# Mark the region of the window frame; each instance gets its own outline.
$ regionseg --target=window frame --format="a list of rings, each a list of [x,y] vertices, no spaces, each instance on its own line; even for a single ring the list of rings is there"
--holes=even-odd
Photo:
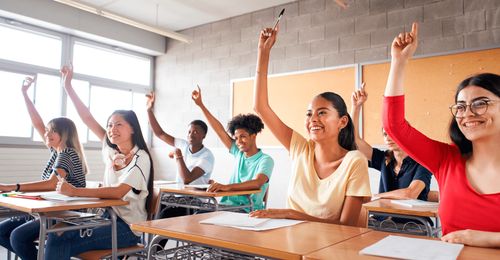
[[[61,56],[60,67],[73,60],[73,50],[74,44],[78,42],[83,44],[124,54],[149,59],[150,65],[149,85],[144,85],[77,73],[72,76],[76,80],[88,81],[91,93],[92,86],[96,86],[119,90],[130,91],[133,99],[134,93],[141,93],[146,94],[153,90],[155,63],[155,57],[145,54],[102,43],[68,34],[62,33],[2,17],[0,17],[0,25],[9,27],[14,29],[23,30],[28,32],[61,39]],[[0,70],[12,73],[24,74],[28,75],[45,74],[60,77],[59,69],[56,69],[4,59],[0,58]],[[31,129],[31,137],[22,137],[0,136],[0,147],[14,147],[18,146],[23,147],[29,146],[42,147],[46,147],[42,142],[33,140],[35,134],[33,126]],[[67,112],[68,103],[71,103],[64,91],[62,91],[60,113],[62,116],[66,116]],[[100,149],[102,145],[100,142],[89,140],[88,128],[86,133],[78,133],[86,136],[86,142],[83,144],[85,148],[95,148]],[[148,142],[151,143],[151,131],[148,125],[147,132],[143,135],[147,135]],[[89,101],[91,97],[89,94]]]

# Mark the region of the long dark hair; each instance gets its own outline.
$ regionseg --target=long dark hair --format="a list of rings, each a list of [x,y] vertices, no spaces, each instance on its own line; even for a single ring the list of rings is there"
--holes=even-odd
[[[464,80],[458,85],[455,96],[455,102],[456,104],[459,92],[469,86],[476,86],[485,89],[494,94],[498,97],[500,97],[500,76],[496,74],[490,73],[484,73],[475,75]],[[459,148],[461,153],[463,156],[471,154],[473,149],[471,141],[467,139],[459,128],[457,121],[454,117],[452,117],[449,128],[449,132],[450,138],[455,145]]]
[[[135,147],[136,144],[138,148],[144,150],[148,154],[150,162],[150,171],[148,183],[148,195],[146,201],[146,210],[149,211],[151,203],[153,203],[152,199],[154,190],[153,189],[154,174],[154,170],[152,158],[151,154],[143,137],[143,136],[139,121],[134,111],[130,110],[115,110],[110,116],[107,121],[114,115],[119,115],[132,127],[133,131],[132,138],[132,142]],[[116,150],[119,150],[117,145],[111,143],[111,142],[106,134],[106,142],[108,146]]]
[[[325,92],[317,95],[331,102],[332,106],[337,110],[339,117],[347,116],[348,122],[346,126],[340,130],[338,137],[338,142],[340,146],[349,151],[358,149],[355,142],[354,126],[351,118],[347,111],[346,105],[342,97],[335,93],[331,92]]]

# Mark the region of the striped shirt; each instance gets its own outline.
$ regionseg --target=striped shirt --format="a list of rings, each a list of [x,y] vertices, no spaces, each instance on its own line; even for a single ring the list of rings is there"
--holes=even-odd
[[[48,180],[53,172],[57,169],[63,169],[66,173],[66,181],[76,187],[85,187],[86,185],[85,178],[85,174],[84,174],[81,160],[77,152],[72,148],[67,147],[59,153],[54,149],[50,147],[51,156],[42,174],[42,180]]]

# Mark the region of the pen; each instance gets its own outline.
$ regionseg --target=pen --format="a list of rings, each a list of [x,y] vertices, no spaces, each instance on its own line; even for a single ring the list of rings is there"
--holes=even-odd
[[[278,16],[277,20],[276,21],[274,27],[273,25],[273,30],[276,30],[276,28],[280,20],[284,13],[285,9],[286,8],[283,8]]]

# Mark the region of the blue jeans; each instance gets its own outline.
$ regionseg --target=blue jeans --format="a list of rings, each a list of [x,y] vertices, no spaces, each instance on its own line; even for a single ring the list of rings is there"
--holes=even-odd
[[[0,245],[13,252],[23,260],[37,259],[37,250],[34,241],[38,239],[39,234],[40,222],[32,219],[27,215],[25,216],[17,217],[13,217],[0,222]]]
[[[52,260],[52,259],[65,260],[84,252],[94,250],[111,249],[111,225],[107,226],[94,228],[90,237],[80,237],[80,230],[71,231],[67,231],[60,235],[56,233],[50,233],[47,241],[45,255],[45,259]],[[117,242],[118,248],[133,246],[140,242],[140,237],[135,235],[131,230],[128,224],[126,223],[117,216]]]

